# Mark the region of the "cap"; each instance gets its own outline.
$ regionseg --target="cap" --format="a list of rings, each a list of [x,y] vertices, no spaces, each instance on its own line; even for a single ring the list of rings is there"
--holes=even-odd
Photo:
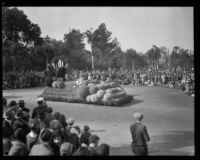
[[[38,97],[36,100],[37,102],[42,101],[45,99],[42,97]]]

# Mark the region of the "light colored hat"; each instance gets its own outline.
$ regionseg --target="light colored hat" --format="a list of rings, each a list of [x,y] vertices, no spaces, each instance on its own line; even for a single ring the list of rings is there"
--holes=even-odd
[[[133,114],[133,117],[140,121],[142,120],[143,116],[140,112],[137,112]]]
[[[78,137],[79,133],[77,130],[78,129],[75,129],[74,127],[70,129],[70,133],[72,134],[76,134]]]
[[[37,102],[42,101],[45,99],[42,97],[38,97],[36,100]]]
[[[76,121],[72,118],[68,118],[70,119],[67,119],[67,124],[72,125],[73,125],[74,121]]]

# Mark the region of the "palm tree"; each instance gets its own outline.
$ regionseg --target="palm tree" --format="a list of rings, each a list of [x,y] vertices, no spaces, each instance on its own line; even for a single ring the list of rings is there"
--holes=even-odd
[[[91,53],[92,65],[92,70],[94,70],[94,54],[95,46],[94,48],[96,34],[94,33],[96,32],[92,32],[92,27],[91,29],[86,31],[85,34],[86,35],[88,44],[90,44],[91,49]]]

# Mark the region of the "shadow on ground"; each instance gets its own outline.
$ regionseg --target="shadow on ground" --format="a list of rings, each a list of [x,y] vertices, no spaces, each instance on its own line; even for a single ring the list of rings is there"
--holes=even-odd
[[[189,155],[194,155],[194,132],[188,131],[168,131],[164,133],[166,134],[151,137],[151,141],[155,141],[153,143],[149,142],[151,143],[148,145],[149,152],[149,155],[186,155],[191,156]],[[131,150],[131,146],[129,145],[123,145],[125,146],[115,147],[111,147],[111,155],[133,155]]]

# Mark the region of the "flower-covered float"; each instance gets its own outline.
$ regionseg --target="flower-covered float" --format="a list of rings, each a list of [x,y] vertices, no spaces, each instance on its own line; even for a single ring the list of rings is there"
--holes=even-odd
[[[58,80],[53,82],[52,87],[46,87],[43,92],[38,96],[42,97],[47,101],[59,101],[71,103],[76,103],[93,104],[111,106],[120,106],[129,103],[133,101],[133,97],[132,95],[128,95],[125,90],[121,86],[114,82],[101,82],[97,80],[84,80],[80,79],[76,81],[71,81],[63,82],[62,78],[58,79]]]

